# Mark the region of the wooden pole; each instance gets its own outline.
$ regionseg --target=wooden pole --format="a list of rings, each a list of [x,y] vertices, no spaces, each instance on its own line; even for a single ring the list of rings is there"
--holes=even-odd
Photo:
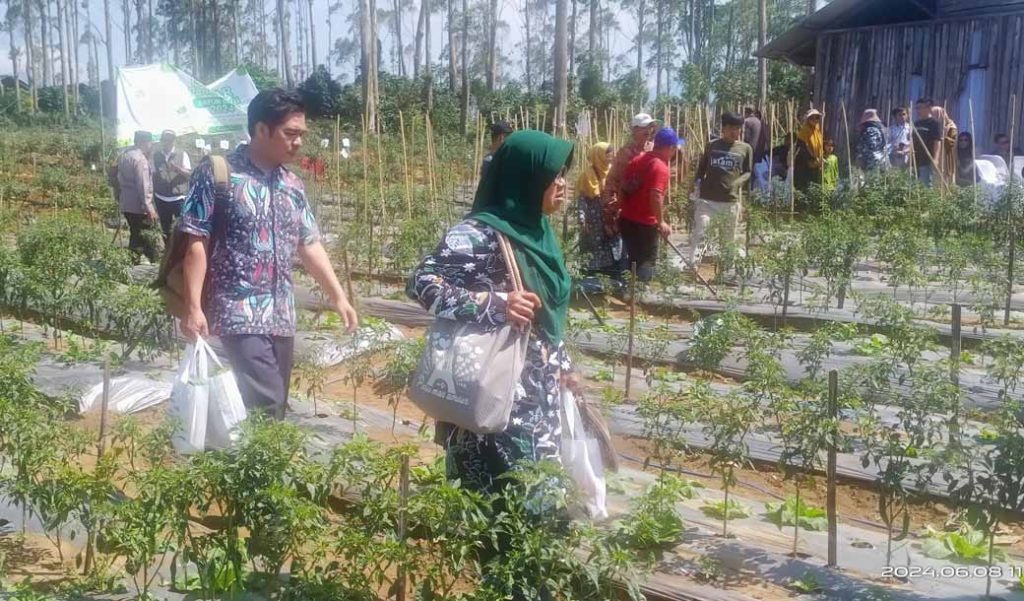
[[[410,460],[408,455],[402,454],[401,461],[399,490],[398,525],[398,535],[399,543],[403,548],[407,546],[407,533],[406,514],[409,495],[409,484]],[[404,562],[399,562],[396,577],[396,592],[395,601],[407,601],[407,580]]]
[[[848,168],[848,180],[852,188],[854,186],[854,180],[852,153],[850,140],[849,121],[845,103],[845,99],[841,103],[841,110],[845,133],[845,140]]]
[[[97,470],[105,452],[105,441],[107,426],[107,414],[109,405],[111,380],[109,359],[104,359],[100,417],[100,423],[97,447]],[[94,563],[95,533],[91,527],[87,537],[83,566],[83,574],[87,575],[92,571]]]
[[[977,151],[976,150],[976,133],[973,108],[973,99],[969,98],[968,100],[969,108],[969,115],[971,132],[972,164],[976,170]],[[978,204],[978,182],[976,177],[972,175],[975,185],[972,186],[975,206]]]
[[[636,297],[637,265],[636,261],[631,261],[631,275],[632,273],[630,288],[630,317],[628,335],[628,344],[625,383],[625,397],[628,401],[631,391],[631,381],[634,346],[636,303]]]
[[[1007,196],[1007,209],[1009,253],[1007,271],[1007,288],[1004,315],[1004,326],[1008,326],[1010,321],[1011,303],[1012,299],[1015,261],[1016,233],[1015,181],[1013,171],[1013,145],[1016,133],[1017,97],[1015,93],[1011,97],[1011,128],[1010,132],[1011,147],[1009,159],[1011,173],[1010,178],[1009,190]]]
[[[949,445],[956,449],[959,442],[960,428],[960,379],[959,375],[960,369],[962,339],[961,334],[962,329],[961,306],[955,302],[952,306],[951,328],[950,363],[950,381],[957,389],[957,400],[950,419],[949,432]]]
[[[403,164],[407,210],[407,218],[412,219],[412,196],[408,158],[403,112],[399,111],[399,117],[403,159]]]
[[[837,554],[838,541],[837,534],[838,515],[837,510],[837,453],[836,438],[838,434],[838,374],[837,370],[830,370],[828,377],[828,384],[829,388],[828,401],[829,418],[832,424],[832,433],[827,453],[827,495],[828,549],[827,567],[838,567]]]

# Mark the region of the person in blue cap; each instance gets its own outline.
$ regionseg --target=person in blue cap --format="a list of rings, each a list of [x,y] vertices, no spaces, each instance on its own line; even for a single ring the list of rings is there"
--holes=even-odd
[[[625,169],[621,191],[622,195],[619,227],[631,266],[634,264],[639,282],[648,282],[652,279],[658,250],[658,238],[671,234],[671,228],[665,219],[664,199],[667,193],[671,175],[670,162],[682,141],[672,127],[662,127],[655,136],[653,149],[634,158]]]

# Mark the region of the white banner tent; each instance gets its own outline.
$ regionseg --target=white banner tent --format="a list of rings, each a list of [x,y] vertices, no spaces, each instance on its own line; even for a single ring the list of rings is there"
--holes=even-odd
[[[231,71],[219,79],[207,85],[208,88],[227,96],[233,100],[240,106],[244,108],[248,106],[249,102],[258,94],[258,90],[251,76],[246,72],[244,68],[236,68]]]
[[[117,101],[117,117],[116,138],[118,147],[130,145],[135,131],[146,130],[156,134],[166,129],[174,130],[178,135],[217,135],[242,137],[245,133],[247,118],[246,111],[248,104],[256,94],[256,87],[248,74],[235,69],[208,87],[174,66],[165,63],[134,67],[118,68],[116,91]]]

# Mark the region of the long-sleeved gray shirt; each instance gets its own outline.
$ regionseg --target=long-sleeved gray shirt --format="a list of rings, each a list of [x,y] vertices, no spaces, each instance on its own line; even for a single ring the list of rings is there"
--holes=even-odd
[[[118,162],[118,179],[120,190],[119,204],[122,212],[136,214],[149,214],[154,212],[152,175],[149,161],[140,148],[133,147],[123,152]]]

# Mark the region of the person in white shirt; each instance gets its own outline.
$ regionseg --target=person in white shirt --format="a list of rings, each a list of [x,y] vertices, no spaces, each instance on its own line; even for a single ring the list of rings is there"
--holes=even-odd
[[[166,130],[161,134],[160,147],[153,154],[153,182],[154,194],[157,200],[156,207],[165,241],[169,240],[173,223],[180,213],[187,193],[192,166],[188,153],[175,147],[176,135],[173,130]]]
[[[912,131],[908,119],[907,108],[899,107],[892,110],[889,131],[889,139],[888,152],[891,166],[900,169],[907,169],[910,165],[910,156],[912,148]]]

